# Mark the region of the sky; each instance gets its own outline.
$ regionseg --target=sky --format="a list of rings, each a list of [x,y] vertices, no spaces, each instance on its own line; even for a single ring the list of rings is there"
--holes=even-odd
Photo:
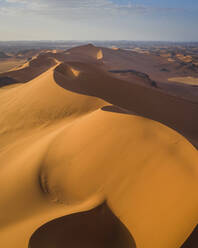
[[[174,41],[198,41],[198,0],[0,0],[0,40],[80,40],[119,40]]]

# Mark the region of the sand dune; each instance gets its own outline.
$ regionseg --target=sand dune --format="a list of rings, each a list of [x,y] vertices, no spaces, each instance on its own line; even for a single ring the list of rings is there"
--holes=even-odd
[[[23,59],[19,59],[12,58],[8,59],[0,59],[0,73],[3,73],[8,71],[12,69],[20,66],[24,64],[25,62],[25,60]]]
[[[91,44],[87,44],[89,45],[86,45],[78,47],[73,48],[68,50],[68,52],[72,53],[73,54],[79,54],[80,56],[84,55],[84,56],[93,58],[94,59],[101,59],[103,57],[102,52],[102,50],[100,48],[96,47]]]
[[[28,82],[29,81],[38,76],[49,69],[57,63],[55,59],[41,54],[37,57],[28,62],[25,63],[25,64],[18,68],[15,68],[10,71],[3,73],[0,74],[0,85],[1,87],[10,83],[1,84],[1,80],[2,81],[2,83],[4,78],[8,78],[12,80],[15,80],[15,82],[22,83]]]
[[[103,53],[101,49],[100,49],[98,53],[97,54],[97,60],[99,60],[103,59]]]
[[[156,248],[180,248],[196,226],[198,221],[197,209],[198,205],[197,191],[198,185],[197,150],[187,139],[196,145],[198,140],[197,133],[197,105],[189,101],[171,96],[150,85],[139,84],[115,77],[98,58],[99,48],[90,45],[83,47],[70,49],[70,54],[56,54],[48,59],[49,54],[39,56],[40,61],[35,61],[24,69],[12,72],[15,77],[26,77],[27,69],[33,71],[27,83],[0,91],[0,165],[0,186],[2,190],[0,200],[0,246],[7,248],[17,247],[26,248],[79,246],[86,247],[107,247]],[[47,61],[44,72],[39,71],[38,75],[32,69]],[[83,57],[86,53],[91,58],[83,62]],[[187,248],[186,244],[181,248]],[[146,78],[140,77],[142,81]]]
[[[128,82],[112,77],[111,74],[106,72],[95,65],[78,62],[72,62],[68,64],[74,67],[81,71],[82,71],[76,82],[65,80],[64,75],[57,74],[56,72],[60,67],[64,67],[63,63],[55,69],[54,77],[57,84],[66,89],[75,92],[82,94],[94,96],[101,98],[108,102],[154,120],[161,122],[175,129],[193,142],[193,144],[197,145],[198,137],[197,138],[198,130],[198,106],[195,104],[189,101],[172,96],[153,87],[146,87],[141,85],[133,84],[133,82],[128,83]]]
[[[195,86],[197,86],[198,84],[198,78],[194,78],[189,76],[190,77],[183,77],[169,78],[169,81],[172,82],[177,82],[190,85]]]

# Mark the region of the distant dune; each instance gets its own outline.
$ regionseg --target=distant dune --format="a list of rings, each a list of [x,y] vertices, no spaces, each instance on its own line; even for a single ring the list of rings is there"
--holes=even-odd
[[[2,59],[7,58],[11,57],[9,56],[5,53],[1,51],[0,52],[0,58],[4,58]]]
[[[42,55],[37,56],[19,67],[13,68],[10,70],[6,72],[0,74],[0,82],[0,84],[2,80],[1,79],[7,77],[12,79],[19,83],[24,83],[29,81],[38,76],[49,69],[54,65],[56,64],[56,60],[55,59],[50,57],[51,56],[47,57],[46,56],[41,54]]]
[[[17,80],[12,88],[6,88],[2,83],[0,93],[0,186],[1,190],[0,205],[0,247],[9,248],[45,248],[80,247],[167,248],[196,248],[197,242],[194,237],[198,220],[197,212],[198,202],[197,192],[198,188],[198,156],[196,147],[198,147],[198,105],[185,96],[184,98],[159,88],[160,84],[152,79],[143,72],[126,66],[132,55],[125,51],[99,48],[90,44],[61,52],[42,52],[21,67],[0,75],[0,81],[4,76],[12,86],[11,80]]]
[[[169,78],[169,81],[173,82],[177,82],[185,84],[197,86],[198,84],[198,78],[190,77],[190,76],[188,77],[181,77]]]
[[[3,73],[8,71],[12,69],[20,66],[24,64],[25,62],[25,60],[23,59],[10,58],[8,59],[0,59],[0,73]]]

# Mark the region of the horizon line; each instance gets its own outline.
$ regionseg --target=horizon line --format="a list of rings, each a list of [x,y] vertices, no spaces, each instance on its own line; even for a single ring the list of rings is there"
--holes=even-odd
[[[89,41],[106,42],[113,42],[111,41],[118,42],[124,42],[122,41],[131,42],[162,42],[179,43],[198,43],[198,40],[191,40],[187,41],[183,40],[140,40],[122,39],[110,39],[106,40],[94,39],[81,39],[83,40],[77,39],[73,39],[68,40],[60,39],[56,40],[46,39],[40,39],[42,40],[36,39],[38,40],[0,40],[0,42],[85,42]]]

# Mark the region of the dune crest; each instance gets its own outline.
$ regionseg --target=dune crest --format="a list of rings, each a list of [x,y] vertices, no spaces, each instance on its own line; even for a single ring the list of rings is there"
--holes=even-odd
[[[0,74],[0,86],[2,87],[10,84],[13,80],[17,83],[26,83],[30,81],[48,70],[53,67],[57,65],[59,62],[57,59],[52,57],[45,54],[40,54],[28,62],[27,62],[21,67],[13,69],[7,72],[3,73]],[[3,80],[5,78],[11,79],[9,81],[4,84],[3,82],[1,86],[1,80]]]
[[[69,79],[70,78],[78,78],[80,76],[81,72],[79,69],[76,69],[76,66],[69,63],[59,63],[54,69],[54,75],[57,72],[61,74],[63,76],[67,77],[67,79],[65,77],[65,80]]]
[[[81,47],[75,47],[68,50],[67,53],[75,55],[77,55],[77,53],[80,58],[83,55],[89,58],[96,60],[101,60],[103,57],[103,53],[102,49],[95,46],[91,44],[87,44],[89,45],[79,46]]]
[[[77,70],[71,67],[70,69],[74,76],[77,77],[80,75],[80,71]]]

